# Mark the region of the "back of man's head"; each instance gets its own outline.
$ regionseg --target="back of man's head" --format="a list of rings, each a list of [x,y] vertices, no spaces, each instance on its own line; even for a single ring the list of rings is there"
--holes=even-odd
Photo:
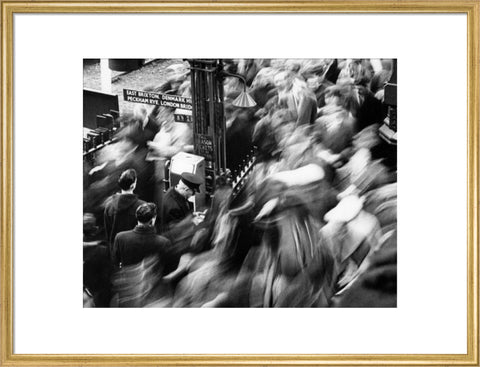
[[[155,204],[153,203],[146,203],[139,206],[136,211],[136,217],[139,223],[146,224],[150,222],[157,214],[157,208]]]
[[[133,169],[128,169],[121,174],[119,179],[118,182],[119,185],[122,190],[129,190],[136,181],[137,179],[137,175],[135,170]]]

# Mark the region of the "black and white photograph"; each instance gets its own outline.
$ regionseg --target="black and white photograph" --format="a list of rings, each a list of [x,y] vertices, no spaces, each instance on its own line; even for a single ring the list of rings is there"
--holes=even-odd
[[[83,308],[269,308],[396,308],[397,301],[397,59],[391,58],[348,58],[285,59],[83,59]]]

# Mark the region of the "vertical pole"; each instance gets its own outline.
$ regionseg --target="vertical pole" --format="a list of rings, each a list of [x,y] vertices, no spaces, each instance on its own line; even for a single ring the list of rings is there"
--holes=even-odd
[[[200,143],[199,138],[211,142],[211,152],[206,160],[206,177],[209,183],[205,188],[212,190],[207,194],[212,194],[214,189],[216,176],[223,174],[227,168],[226,155],[226,133],[223,100],[223,77],[222,73],[223,65],[221,60],[189,60],[191,67],[192,93],[194,124],[194,134],[195,153],[199,154],[200,148],[206,148],[198,146]]]
[[[220,59],[218,62],[217,74],[215,76],[215,92],[216,118],[218,122],[219,130],[219,134],[221,141],[219,149],[221,156],[222,168],[225,173],[227,169],[226,148],[226,125],[224,111],[224,79],[221,73],[223,70],[223,64]]]
[[[208,72],[207,75],[208,102],[209,122],[209,126],[213,128],[214,152],[215,158],[215,174],[218,175],[221,164],[219,157],[218,151],[219,151],[217,127],[215,121],[215,100],[214,96],[215,80],[213,72]]]
[[[101,91],[110,94],[112,90],[111,85],[112,74],[108,64],[108,59],[100,59],[101,84]]]

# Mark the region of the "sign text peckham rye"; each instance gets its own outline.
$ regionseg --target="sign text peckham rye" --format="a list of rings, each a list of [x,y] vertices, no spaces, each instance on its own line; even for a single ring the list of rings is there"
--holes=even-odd
[[[181,109],[186,110],[192,110],[192,102],[191,98],[173,95],[163,94],[154,92],[136,91],[137,90],[124,89],[123,92],[125,101],[137,103],[141,103]]]

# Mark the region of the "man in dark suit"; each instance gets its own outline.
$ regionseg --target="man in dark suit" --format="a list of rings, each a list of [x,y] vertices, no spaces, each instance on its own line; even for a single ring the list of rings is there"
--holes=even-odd
[[[104,214],[105,229],[110,252],[112,252],[112,247],[115,237],[119,232],[133,229],[137,222],[135,214],[138,207],[146,202],[139,199],[137,195],[132,192],[136,189],[137,179],[136,171],[133,169],[128,169],[121,174],[118,183],[121,189],[120,193],[115,194],[107,199]]]
[[[173,225],[185,219],[188,215],[192,213],[192,210],[189,204],[188,199],[193,196],[196,192],[200,192],[199,188],[203,181],[201,177],[197,175],[189,173],[182,173],[180,181],[175,187],[171,187],[166,193],[164,198],[162,214],[163,226],[163,231],[169,231]]]
[[[143,307],[158,302],[164,304],[171,296],[171,289],[160,280],[164,273],[165,266],[171,262],[169,253],[170,241],[164,237],[156,234],[154,225],[157,212],[155,203],[146,203],[139,206],[136,212],[137,226],[132,230],[118,233],[115,239],[113,248],[114,254],[114,263],[117,269],[112,278],[115,296],[113,298],[118,307]]]
[[[157,214],[156,205],[153,203],[144,203],[137,208],[136,212],[137,224],[133,230],[118,233],[114,240],[113,252],[114,264],[121,267],[137,264],[146,258],[152,256],[158,256],[160,261],[164,263],[169,260],[166,258],[170,245],[170,241],[164,237],[156,234],[154,225]]]

